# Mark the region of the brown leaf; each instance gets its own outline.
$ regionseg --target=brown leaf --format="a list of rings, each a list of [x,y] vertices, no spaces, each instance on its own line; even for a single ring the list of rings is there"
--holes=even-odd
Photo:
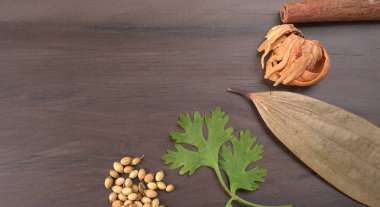
[[[356,200],[369,206],[380,206],[380,129],[376,126],[364,119],[354,114],[340,108],[310,97],[294,93],[286,92],[273,92],[251,93],[233,89],[227,89],[229,91],[238,93],[250,98],[254,103],[263,119],[267,125],[280,141],[296,155],[301,160],[323,178],[328,182],[344,193]]]

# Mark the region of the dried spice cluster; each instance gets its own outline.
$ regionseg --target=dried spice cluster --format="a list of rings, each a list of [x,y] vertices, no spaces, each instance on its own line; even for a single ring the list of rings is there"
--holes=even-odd
[[[266,35],[266,39],[258,49],[259,52],[264,52],[261,58],[261,64],[263,69],[266,68],[266,70],[264,78],[274,81],[274,87],[281,83],[285,84],[301,86],[307,86],[315,84],[324,78],[328,73],[330,66],[330,59],[324,47],[319,41],[304,39],[301,31],[296,28],[291,24],[284,24],[273,27]],[[264,64],[265,59],[268,54],[271,54],[265,65]]]
[[[160,205],[160,201],[157,197],[158,195],[156,190],[165,190],[166,192],[170,192],[174,190],[174,185],[171,184],[167,185],[163,182],[164,177],[164,172],[160,171],[155,174],[151,173],[147,173],[145,169],[134,169],[140,163],[142,158],[136,157],[134,158],[127,156],[122,158],[120,162],[114,162],[112,171],[111,169],[108,176],[105,180],[104,184],[107,189],[111,188],[113,192],[109,195],[109,200],[113,207],[164,207],[164,205]],[[127,177],[120,176],[124,173]]]

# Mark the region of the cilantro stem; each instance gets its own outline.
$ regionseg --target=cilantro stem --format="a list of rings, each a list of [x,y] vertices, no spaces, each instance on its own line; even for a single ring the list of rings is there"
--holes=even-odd
[[[214,170],[217,176],[218,180],[220,183],[222,187],[231,198],[233,198],[237,195],[232,194],[231,192],[226,185],[223,179],[219,168],[217,167],[215,168],[214,169]]]
[[[222,177],[219,167],[213,167],[214,170],[217,176],[217,178],[220,183],[222,187],[225,191],[231,198],[230,200],[234,200],[247,206],[256,207],[292,207],[292,205],[289,205],[273,206],[260,205],[258,204],[252,203],[248,201],[241,198],[234,193],[233,193],[229,190]]]

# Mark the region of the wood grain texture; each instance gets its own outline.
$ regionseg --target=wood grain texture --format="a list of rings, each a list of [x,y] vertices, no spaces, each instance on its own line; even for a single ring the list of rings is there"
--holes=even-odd
[[[228,87],[236,87],[258,92],[276,89],[262,79],[263,74],[256,49],[269,28],[280,23],[278,12],[284,1],[213,0],[177,1],[172,0],[154,1],[136,0],[40,1],[0,1],[0,12],[0,206],[14,207],[19,206],[107,206],[108,191],[103,188],[104,179],[113,162],[125,155],[145,155],[143,166],[150,170],[164,169],[168,173],[167,181],[178,185],[173,193],[159,195],[168,207],[209,206],[214,207],[223,206],[227,199],[210,169],[200,169],[191,177],[177,175],[177,171],[170,171],[159,159],[166,149],[173,146],[168,133],[177,129],[176,122],[180,113],[192,112],[197,110],[207,114],[214,106],[221,106],[230,117],[230,124],[238,130],[249,128],[266,148],[265,157],[259,164],[270,170],[266,181],[256,193],[242,193],[242,197],[263,204],[284,204],[291,203],[295,206],[321,207],[326,206],[358,207],[363,206],[339,192],[308,169],[280,144],[265,126],[251,103],[224,91]],[[278,89],[297,92],[329,102],[359,115],[379,126],[380,88],[380,22],[367,23],[302,24],[297,26],[310,38],[317,39],[324,44],[332,59],[331,73],[320,83],[310,88],[283,87]]]

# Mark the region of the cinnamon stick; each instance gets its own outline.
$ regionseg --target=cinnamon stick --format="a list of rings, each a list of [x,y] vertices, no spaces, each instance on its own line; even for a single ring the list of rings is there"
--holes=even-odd
[[[372,20],[380,20],[380,0],[305,0],[303,1],[295,2],[291,2],[285,3],[280,12],[281,19],[283,23],[311,22],[341,21],[349,21]]]

